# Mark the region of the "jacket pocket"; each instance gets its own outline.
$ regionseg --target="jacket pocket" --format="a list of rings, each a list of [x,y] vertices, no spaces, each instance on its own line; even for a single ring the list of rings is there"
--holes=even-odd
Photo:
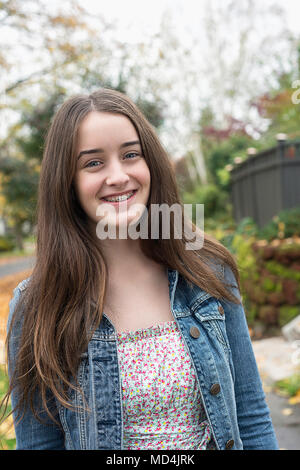
[[[210,296],[203,301],[196,301],[191,309],[194,316],[206,332],[211,341],[217,341],[221,346],[226,361],[230,368],[232,379],[235,380],[235,375],[231,350],[226,330],[225,313],[222,305],[220,301]]]
[[[226,332],[225,319],[225,313],[221,303],[217,299],[210,297],[200,303],[196,301],[191,309],[193,314],[196,318],[208,332],[213,334],[216,339],[222,344],[226,351],[230,350],[230,348]]]

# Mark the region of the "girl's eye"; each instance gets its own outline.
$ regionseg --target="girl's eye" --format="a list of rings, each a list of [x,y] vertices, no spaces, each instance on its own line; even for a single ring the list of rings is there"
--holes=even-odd
[[[92,164],[96,164],[100,163],[98,164],[102,163],[98,161],[91,161],[85,166],[88,167],[94,167],[99,165],[94,165]]]
[[[140,154],[137,153],[131,152],[127,154],[126,153],[125,157],[129,157],[130,159],[138,156]]]
[[[102,162],[96,160],[95,162],[94,160],[89,162],[84,166],[87,168],[93,168],[102,165]],[[127,158],[132,159],[139,156],[139,153],[133,152],[131,152],[125,155],[126,160]]]

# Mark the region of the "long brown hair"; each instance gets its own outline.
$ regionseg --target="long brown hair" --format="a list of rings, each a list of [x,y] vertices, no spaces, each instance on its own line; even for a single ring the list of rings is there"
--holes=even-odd
[[[14,322],[18,317],[22,322],[22,330],[19,340],[19,347],[6,399],[8,399],[14,387],[18,387],[20,399],[16,408],[20,412],[29,406],[38,420],[38,414],[33,405],[35,393],[40,395],[43,407],[51,418],[57,422],[47,400],[49,390],[62,405],[71,408],[68,397],[69,387],[78,389],[76,377],[81,355],[87,348],[90,339],[101,320],[108,275],[107,265],[101,250],[101,244],[96,242],[88,227],[88,220],[77,199],[73,185],[76,168],[76,152],[78,129],[84,117],[92,111],[115,113],[123,115],[130,119],[139,136],[143,154],[151,175],[151,188],[148,204],[149,210],[148,214],[149,230],[151,229],[151,204],[181,204],[176,181],[170,158],[159,141],[153,128],[132,101],[122,93],[109,89],[101,89],[89,95],[81,95],[70,98],[62,105],[54,117],[47,136],[39,183],[37,222],[37,243],[36,262],[27,287],[23,292],[14,314],[7,337],[7,357],[10,358],[9,343]],[[239,300],[233,295],[212,266],[212,261],[229,265],[232,270],[239,286],[239,276],[235,260],[227,249],[211,237],[205,235],[203,248],[196,250],[186,250],[184,236],[180,239],[141,239],[141,247],[146,256],[172,269],[176,269],[184,277],[217,298],[223,298],[238,304]]]

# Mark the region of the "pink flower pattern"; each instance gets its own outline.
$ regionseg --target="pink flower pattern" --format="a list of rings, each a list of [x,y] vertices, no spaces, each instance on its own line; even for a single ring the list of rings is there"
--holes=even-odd
[[[215,448],[209,423],[204,410],[194,369],[178,328],[176,321],[170,321],[134,331],[118,333],[118,351],[122,388],[124,429],[124,449],[131,450],[158,449],[187,449],[202,450]]]

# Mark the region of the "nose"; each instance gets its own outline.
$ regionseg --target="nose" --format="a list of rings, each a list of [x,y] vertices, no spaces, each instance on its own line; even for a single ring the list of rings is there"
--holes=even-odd
[[[110,163],[106,179],[106,184],[110,186],[113,185],[117,186],[121,186],[127,183],[130,179],[124,168],[119,160],[120,159],[117,159],[111,162]]]

